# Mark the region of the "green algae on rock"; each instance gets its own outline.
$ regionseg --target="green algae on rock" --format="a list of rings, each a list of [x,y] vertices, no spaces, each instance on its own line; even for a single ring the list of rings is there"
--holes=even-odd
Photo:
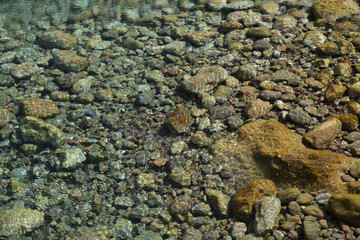
[[[342,193],[338,194],[335,194],[331,196],[327,205],[327,208],[329,212],[337,218],[352,225],[356,227],[360,227],[360,194]]]
[[[54,31],[48,31],[44,33],[40,36],[38,41],[40,45],[46,48],[53,48],[66,49],[66,50],[70,49],[75,46],[77,42],[77,38],[68,33],[64,32],[60,30],[56,30]]]
[[[89,64],[88,60],[84,57],[79,56],[75,53],[69,50],[59,50],[53,54],[54,58],[54,66],[66,72],[78,72],[86,68]]]

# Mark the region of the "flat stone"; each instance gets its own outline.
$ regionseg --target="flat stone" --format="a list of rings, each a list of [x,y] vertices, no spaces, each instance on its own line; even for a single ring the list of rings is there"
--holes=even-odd
[[[305,240],[316,240],[318,239],[320,234],[321,226],[318,222],[314,221],[305,220],[303,224],[304,234]]]
[[[207,92],[211,90],[216,86],[225,81],[228,77],[228,73],[225,69],[218,65],[214,65],[216,66],[205,66],[200,69],[195,76],[192,77],[183,81],[182,85],[185,90],[189,92],[199,94],[197,93]]]
[[[288,188],[279,192],[278,197],[283,205],[287,204],[292,201],[295,201],[301,193],[299,189],[295,187],[290,187],[292,188]]]
[[[68,33],[64,32],[60,30],[57,30],[53,31],[48,31],[42,34],[39,38],[39,44],[44,47],[47,48],[72,49],[71,48],[75,46],[77,41],[76,37],[75,37]]]
[[[194,119],[192,118],[190,110],[187,108],[182,106],[178,106],[175,110],[175,111],[171,113],[169,117],[166,121],[166,123],[170,129],[172,131],[178,134],[185,132],[187,132],[194,121]]]
[[[325,99],[330,102],[332,102],[342,97],[345,91],[346,91],[346,87],[341,85],[335,84],[330,84],[327,89],[325,95]]]
[[[316,126],[309,132],[304,136],[304,140],[308,143],[314,148],[319,149],[324,149],[326,148],[332,143],[336,136],[338,136],[341,132],[342,124],[340,120],[336,118],[331,118]]]
[[[276,195],[277,191],[275,184],[271,180],[267,179],[259,179],[261,180],[256,180],[246,185],[239,189],[233,197],[231,201],[231,210],[233,214],[240,219],[246,221],[250,220],[253,213],[253,206],[256,201],[263,197],[268,196],[272,196]]]
[[[352,226],[359,227],[360,225],[360,194],[340,193],[339,194],[335,194],[330,197],[327,207],[328,211],[334,216],[339,219],[352,225]]]
[[[22,100],[21,105],[23,112],[26,116],[33,116],[39,118],[47,118],[52,117],[60,113],[60,109],[58,108],[56,103],[48,99],[32,98],[26,98]]]

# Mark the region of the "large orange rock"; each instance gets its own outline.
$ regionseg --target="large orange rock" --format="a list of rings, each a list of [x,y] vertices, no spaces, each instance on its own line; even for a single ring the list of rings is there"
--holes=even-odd
[[[275,120],[261,120],[244,125],[235,134],[226,139],[222,139],[216,142],[212,147],[213,153],[225,163],[231,166],[234,170],[234,174],[240,174],[236,180],[241,182],[265,177],[274,181],[276,185],[285,187],[292,186],[296,186],[307,189],[311,191],[326,190],[331,191],[347,191],[346,183],[341,180],[341,176],[349,169],[352,159],[344,155],[327,151],[310,149],[305,147],[302,143],[302,137]]]
[[[267,179],[259,179],[261,180],[256,180],[244,186],[238,190],[234,196],[231,201],[231,210],[233,214],[240,219],[245,221],[249,221],[253,212],[253,206],[256,201],[265,196],[275,196],[277,192],[277,189],[275,185],[271,180]]]

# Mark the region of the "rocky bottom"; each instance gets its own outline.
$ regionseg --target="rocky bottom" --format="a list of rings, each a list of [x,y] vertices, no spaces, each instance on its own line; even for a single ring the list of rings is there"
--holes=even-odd
[[[360,134],[358,125],[360,90],[360,7],[354,0],[247,1],[237,0],[179,1],[177,10],[166,0],[156,0],[152,6],[158,8],[151,16],[142,17],[142,10],[133,9],[122,12],[118,7],[114,19],[95,8],[79,11],[63,21],[44,18],[32,25],[27,25],[25,20],[0,26],[0,239],[201,239],[260,239],[275,240],[360,239]]]

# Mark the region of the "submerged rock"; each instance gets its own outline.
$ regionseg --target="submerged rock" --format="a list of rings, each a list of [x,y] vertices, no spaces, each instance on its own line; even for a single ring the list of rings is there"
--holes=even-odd
[[[340,179],[350,167],[351,158],[341,154],[320,150],[315,150],[307,148],[303,145],[301,136],[288,129],[286,126],[274,120],[263,120],[254,122],[244,125],[237,131],[236,135],[217,141],[212,147],[213,152],[219,156],[223,156],[224,162],[233,167],[234,174],[239,180],[247,182],[250,179],[256,179],[260,177],[266,177],[271,179],[277,184],[284,186],[298,186],[310,190],[346,191],[346,184]],[[245,178],[245,172],[247,173]]]
[[[340,193],[342,194],[335,194],[330,197],[327,207],[328,211],[337,218],[350,224],[356,227],[360,227],[360,194]]]
[[[44,213],[39,211],[20,207],[21,208],[12,209],[8,210],[0,211],[0,236],[7,237],[15,236],[24,232],[22,231],[28,232],[32,231],[37,228],[44,224]]]
[[[227,71],[219,65],[214,65],[216,66],[205,66],[200,69],[196,75],[188,79],[184,80],[182,84],[184,89],[189,92],[198,94],[203,92],[207,92],[211,90],[216,86],[225,81],[229,75]]]

